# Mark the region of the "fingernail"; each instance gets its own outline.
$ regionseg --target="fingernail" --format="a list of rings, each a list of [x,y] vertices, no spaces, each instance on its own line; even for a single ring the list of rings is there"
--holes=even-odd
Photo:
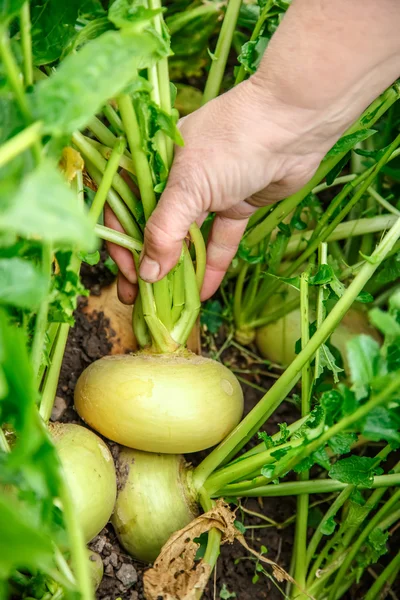
[[[159,263],[145,255],[142,260],[140,264],[139,273],[141,278],[146,281],[151,283],[156,282],[158,278],[160,273],[160,267]]]

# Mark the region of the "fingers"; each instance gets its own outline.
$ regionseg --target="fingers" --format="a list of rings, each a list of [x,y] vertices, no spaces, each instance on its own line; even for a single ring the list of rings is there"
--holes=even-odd
[[[132,305],[136,299],[138,287],[127,280],[125,276],[119,271],[117,279],[117,287],[118,297],[121,302],[128,305]]]
[[[170,181],[157,206],[146,225],[144,239],[144,248],[140,265],[140,275],[142,279],[151,283],[157,281],[166,275],[178,262],[182,248],[182,244],[192,223],[196,221],[204,212],[201,203],[196,201],[196,195],[191,184],[186,185],[178,164],[174,170],[174,166],[171,172]]]
[[[107,242],[108,251],[111,257],[115,262],[126,280],[132,285],[137,283],[137,276],[132,253],[127,249],[112,243]],[[104,210],[104,221],[106,226],[120,232],[125,233],[124,230],[113,212],[107,204]]]
[[[207,258],[205,278],[201,292],[201,300],[206,300],[217,290],[232,260],[235,255],[239,244],[246,227],[248,219],[238,219],[230,218],[225,216],[217,215],[214,220],[207,248]]]

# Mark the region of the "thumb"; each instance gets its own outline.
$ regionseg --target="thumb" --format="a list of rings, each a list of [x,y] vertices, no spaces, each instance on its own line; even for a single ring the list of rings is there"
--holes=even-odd
[[[196,201],[200,196],[192,184],[193,179],[188,179],[187,174],[182,176],[182,171],[178,166],[172,168],[168,184],[158,204],[146,225],[144,236],[144,245],[139,270],[140,277],[144,280],[152,283],[164,277],[177,263],[181,255],[182,245],[191,225],[203,213],[201,201]]]

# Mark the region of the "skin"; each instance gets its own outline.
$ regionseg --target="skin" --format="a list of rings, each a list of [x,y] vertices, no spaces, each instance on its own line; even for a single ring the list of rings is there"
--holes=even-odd
[[[140,275],[145,281],[154,282],[165,276],[178,261],[183,241],[192,222],[201,223],[210,211],[216,214],[207,249],[207,269],[201,296],[205,300],[216,291],[235,254],[249,218],[258,207],[278,201],[297,191],[311,178],[325,154],[371,102],[400,75],[399,61],[400,49],[400,6],[398,0],[294,0],[267,49],[257,73],[241,84],[207,104],[181,121],[180,127],[185,143],[184,148],[175,148],[175,156],[167,186],[146,226],[144,248],[141,259]],[[137,278],[131,254],[124,249],[109,244],[110,253],[120,269],[118,282],[119,298],[126,303],[134,303]],[[104,218],[109,227],[124,231],[108,207]]]

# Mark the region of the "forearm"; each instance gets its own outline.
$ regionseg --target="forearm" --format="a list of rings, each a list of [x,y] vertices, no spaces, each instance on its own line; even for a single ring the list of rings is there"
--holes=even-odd
[[[400,4],[398,0],[294,0],[270,44],[254,79],[259,86],[263,86],[281,102],[306,110],[324,112],[335,129],[338,122],[343,130],[364,110],[367,105],[400,75]]]

